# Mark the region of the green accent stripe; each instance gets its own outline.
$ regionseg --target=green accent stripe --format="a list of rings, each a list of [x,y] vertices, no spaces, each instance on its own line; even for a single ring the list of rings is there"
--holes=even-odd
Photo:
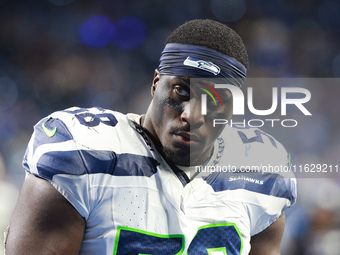
[[[203,88],[199,88],[202,90],[206,92],[213,100],[215,104],[216,105],[217,105],[216,101],[212,94],[207,90]]]

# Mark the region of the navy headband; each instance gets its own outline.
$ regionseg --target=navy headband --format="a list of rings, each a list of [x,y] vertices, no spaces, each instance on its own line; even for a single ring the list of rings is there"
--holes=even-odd
[[[241,87],[246,77],[246,70],[245,66],[234,58],[207,47],[189,44],[171,43],[167,43],[161,55],[159,67],[158,67],[160,74],[168,75],[183,76],[193,78],[198,78],[202,77],[209,78],[221,78],[226,79],[227,84],[232,84]]]

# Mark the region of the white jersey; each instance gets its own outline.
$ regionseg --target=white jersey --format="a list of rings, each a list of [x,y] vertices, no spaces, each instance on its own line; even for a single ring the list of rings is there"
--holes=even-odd
[[[24,159],[24,165],[26,172],[45,178],[70,202],[86,221],[85,235],[80,254],[204,254],[248,254],[250,250],[250,237],[268,228],[284,211],[294,203],[296,198],[296,186],[295,179],[278,174],[258,172],[247,173],[246,169],[260,167],[268,170],[271,166],[287,166],[287,153],[280,143],[270,136],[257,129],[236,129],[228,127],[216,141],[213,155],[207,164],[199,168],[200,172],[188,183],[171,169],[159,154],[152,143],[135,122],[136,115],[126,115],[116,112],[99,108],[71,108],[64,111],[56,112],[41,120],[36,126]]]

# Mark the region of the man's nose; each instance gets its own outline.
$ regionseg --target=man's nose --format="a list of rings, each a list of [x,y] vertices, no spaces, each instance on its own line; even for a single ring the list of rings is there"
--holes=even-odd
[[[204,124],[204,117],[201,112],[201,105],[199,100],[193,99],[186,102],[185,102],[184,106],[183,111],[181,114],[181,118],[183,122],[186,122],[191,125],[189,126],[192,128],[197,128]]]

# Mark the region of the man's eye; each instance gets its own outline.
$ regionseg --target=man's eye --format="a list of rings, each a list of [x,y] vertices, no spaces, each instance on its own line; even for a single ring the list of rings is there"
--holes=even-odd
[[[177,94],[182,97],[186,97],[190,96],[188,92],[180,86],[175,86],[175,90],[176,94]]]

